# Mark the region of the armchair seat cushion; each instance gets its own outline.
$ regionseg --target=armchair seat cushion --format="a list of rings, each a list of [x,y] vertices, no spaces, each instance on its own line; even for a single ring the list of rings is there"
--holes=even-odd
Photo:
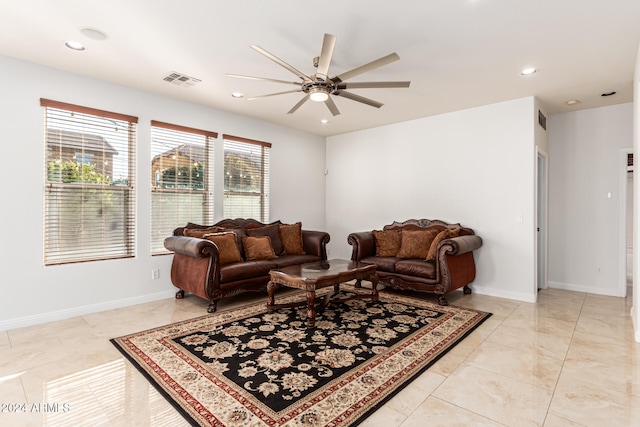
[[[396,273],[432,279],[435,279],[436,275],[436,268],[435,263],[431,261],[427,261],[419,259],[412,259],[408,260],[402,260],[398,261],[395,265],[395,271]]]

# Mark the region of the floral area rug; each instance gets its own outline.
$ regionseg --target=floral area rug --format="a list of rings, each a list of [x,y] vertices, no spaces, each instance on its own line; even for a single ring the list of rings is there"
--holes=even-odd
[[[273,427],[296,426],[352,426],[358,424],[460,341],[492,314],[453,306],[443,307],[426,300],[381,290],[378,302],[364,299],[329,304],[316,318],[316,328],[306,328],[306,307],[279,309],[269,314],[264,303],[257,303],[113,339],[112,343],[130,360],[191,424],[205,426],[266,426]],[[306,299],[303,292],[275,298],[278,303]],[[343,285],[345,297],[354,292],[371,292]]]

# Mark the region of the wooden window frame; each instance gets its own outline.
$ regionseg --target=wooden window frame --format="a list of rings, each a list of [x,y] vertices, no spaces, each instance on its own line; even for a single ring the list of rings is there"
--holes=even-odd
[[[231,208],[228,203],[233,196],[242,196],[259,197],[259,218],[253,218],[265,223],[269,222],[270,211],[269,200],[269,183],[270,179],[269,164],[269,151],[272,146],[271,143],[227,134],[223,134],[223,140],[225,156],[224,165],[224,169],[225,178],[228,173],[226,159],[227,151],[228,147],[227,142],[239,147],[243,144],[260,147],[260,167],[255,171],[260,173],[260,190],[258,196],[253,192],[234,191],[227,188],[225,183],[223,208],[225,217],[240,216],[238,215],[247,216],[241,208],[239,213],[236,207]]]
[[[150,221],[151,231],[151,255],[163,255],[172,253],[162,246],[163,240],[176,228],[184,225],[188,222],[200,222],[206,224],[212,223],[214,214],[213,205],[213,162],[211,157],[214,151],[213,146],[218,136],[217,132],[210,131],[153,120],[151,124],[151,204],[152,208]],[[173,187],[165,187],[163,180],[159,179],[159,174],[168,169],[190,167],[193,156],[202,157],[203,166],[202,189],[197,189],[189,186],[179,189],[176,175]],[[154,138],[163,139],[164,143],[157,143]],[[198,204],[202,207],[200,212],[196,212]],[[170,159],[175,158],[175,162]],[[200,137],[204,138],[201,142]]]
[[[46,152],[44,166],[44,241],[43,256],[45,266],[135,257],[136,235],[135,153],[137,117],[98,109],[41,98],[39,103],[44,109],[44,144]],[[100,154],[99,160],[89,163],[87,169],[76,161],[74,150],[79,152],[92,151]],[[115,180],[113,159],[121,154],[117,171],[122,174]],[[63,152],[72,154],[74,158],[63,161]],[[117,136],[120,129],[126,129],[126,136]],[[71,176],[68,171],[75,169],[79,174]],[[78,122],[74,122],[77,113],[83,116]],[[113,139],[109,142],[105,135]]]

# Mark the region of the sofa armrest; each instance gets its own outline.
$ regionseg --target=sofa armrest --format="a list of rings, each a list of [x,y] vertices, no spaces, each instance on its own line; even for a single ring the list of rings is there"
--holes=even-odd
[[[436,267],[436,274],[440,282],[436,287],[436,292],[442,295],[466,285],[474,281],[476,273],[473,254],[473,250],[477,249],[482,246],[482,240],[479,236],[473,235],[465,235],[443,240],[438,246],[438,251]]]
[[[164,247],[170,251],[195,258],[203,258],[217,255],[218,249],[213,242],[208,240],[184,236],[169,236],[164,241]]]
[[[326,232],[320,231],[306,230],[302,230],[303,246],[305,253],[318,256],[323,260],[327,259],[326,245],[330,242],[330,235]]]
[[[446,246],[445,250],[447,255],[461,255],[472,251],[477,249],[481,247],[483,242],[480,236],[474,235],[465,235],[456,237],[445,239],[440,243],[439,248]]]
[[[375,242],[372,231],[368,231],[364,232],[357,232],[349,234],[347,239],[348,243],[352,246],[352,261],[359,261],[364,258],[375,255]]]

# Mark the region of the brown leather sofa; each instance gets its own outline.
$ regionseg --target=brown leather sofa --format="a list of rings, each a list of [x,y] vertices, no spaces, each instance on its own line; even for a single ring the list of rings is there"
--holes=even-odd
[[[449,304],[444,295],[463,286],[464,294],[470,294],[471,290],[468,285],[475,279],[476,272],[473,251],[482,246],[482,240],[471,228],[462,227],[458,224],[449,224],[440,220],[412,219],[402,222],[396,222],[384,226],[382,230],[351,233],[348,237],[348,242],[352,247],[352,260],[367,264],[376,264],[378,281],[386,287],[402,290],[410,290],[437,294],[440,306]],[[408,256],[402,256],[403,248],[395,256],[393,252],[381,253],[381,247],[376,248],[376,242],[383,244],[382,233],[374,234],[390,230],[399,230],[402,237],[401,246],[408,240],[402,231],[429,230],[430,236],[442,235],[442,239],[433,244],[431,260],[427,257],[413,258],[409,250]]]
[[[216,311],[218,301],[223,298],[249,291],[265,291],[271,269],[327,259],[326,246],[331,238],[328,233],[319,231],[301,230],[302,249],[292,254],[286,252],[277,236],[279,227],[285,225],[278,221],[266,225],[255,219],[225,219],[211,226],[204,226],[190,223],[183,227],[175,229],[173,235],[165,239],[164,244],[167,249],[174,252],[171,270],[171,278],[173,285],[180,289],[176,294],[177,299],[183,298],[186,292],[196,295],[210,302],[207,311],[211,313]],[[191,237],[206,234],[209,230],[235,233],[235,240],[241,257],[229,262],[226,255],[220,251],[221,244],[217,244],[207,238]],[[276,257],[266,257],[272,259],[257,259],[249,257],[243,242],[245,237],[269,235]]]

